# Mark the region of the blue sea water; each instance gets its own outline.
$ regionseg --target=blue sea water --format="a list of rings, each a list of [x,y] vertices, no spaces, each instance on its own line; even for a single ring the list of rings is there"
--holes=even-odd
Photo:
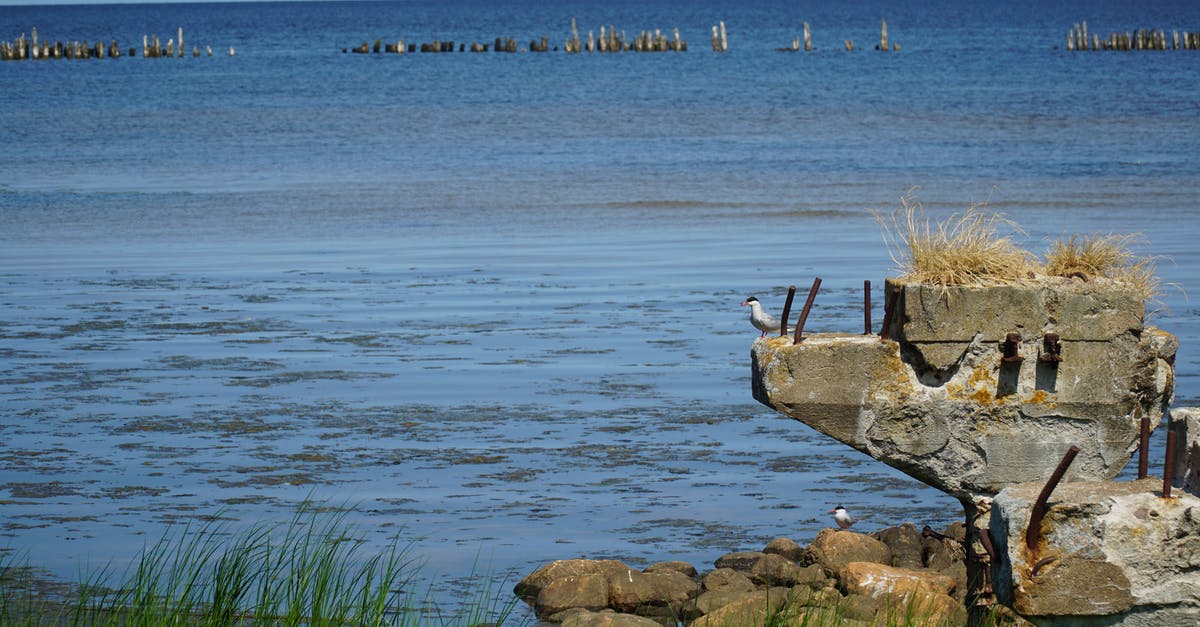
[[[37,28],[41,39],[118,40],[125,52],[147,34],[214,48],[213,58],[0,62],[0,551],[20,551],[69,581],[84,563],[121,562],[169,524],[217,513],[236,521],[283,520],[305,498],[345,500],[359,507],[358,524],[374,539],[401,532],[430,563],[431,577],[464,577],[480,559],[498,576],[518,577],[547,561],[568,557],[617,557],[635,565],[680,558],[704,567],[725,551],[755,549],[777,535],[810,540],[839,501],[858,513],[866,530],[911,521],[941,525],[962,517],[955,501],[773,413],[750,399],[748,349],[756,335],[738,304],[750,293],[778,308],[788,285],[824,281],[808,328],[817,331],[860,331],[862,280],[879,285],[894,269],[872,210],[892,210],[910,189],[933,217],[985,203],[1024,227],[1013,235],[1036,251],[1066,233],[1142,233],[1137,250],[1157,257],[1167,288],[1152,322],[1180,337],[1176,405],[1200,401],[1200,312],[1187,296],[1198,290],[1200,51],[1075,53],[1064,50],[1067,30],[1082,19],[1098,34],[1142,28],[1200,31],[1200,6],[1193,3],[734,2],[425,1],[0,7],[0,41]],[[574,16],[581,31],[679,29],[688,53],[568,55],[561,50]],[[341,51],[365,41],[529,41],[545,35],[558,50],[550,53],[357,55]],[[812,25],[815,52],[782,54],[804,21]],[[719,20],[728,26],[730,52],[712,53],[708,37]],[[883,16],[899,52],[872,51]]]

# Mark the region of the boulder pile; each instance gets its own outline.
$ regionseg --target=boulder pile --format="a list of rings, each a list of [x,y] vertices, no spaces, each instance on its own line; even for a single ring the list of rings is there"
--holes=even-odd
[[[869,534],[825,528],[806,548],[787,538],[773,540],[759,551],[727,553],[715,561],[713,570],[702,573],[687,562],[661,562],[640,570],[616,560],[569,559],[550,562],[531,573],[518,583],[513,592],[533,607],[539,619],[569,627],[685,625],[704,627],[762,624],[923,625],[960,625],[966,623],[964,597],[967,586],[963,543],[966,533],[962,523],[952,524],[942,533],[908,523]]]

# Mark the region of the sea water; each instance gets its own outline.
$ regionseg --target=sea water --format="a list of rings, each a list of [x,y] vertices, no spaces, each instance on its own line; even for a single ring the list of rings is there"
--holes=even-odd
[[[41,39],[119,41],[124,53],[147,33],[165,41],[183,26],[187,57],[1,63],[0,82],[0,552],[20,554],[69,582],[90,564],[123,564],[170,526],[217,516],[236,524],[287,520],[305,498],[354,506],[351,522],[374,544],[399,534],[427,563],[425,574],[446,604],[473,571],[507,584],[554,558],[617,558],[635,566],[677,558],[706,569],[722,552],[757,549],[775,536],[811,541],[838,503],[854,511],[867,531],[911,521],[941,527],[962,517],[955,501],[758,404],[750,397],[749,347],[757,336],[739,303],[752,294],[778,312],[788,286],[824,279],[807,330],[861,332],[863,280],[874,283],[875,327],[882,317],[880,285],[896,268],[877,221],[909,193],[935,218],[983,204],[1020,224],[1010,235],[1034,251],[1069,233],[1140,233],[1135,250],[1157,257],[1165,289],[1150,322],[1178,336],[1177,407],[1198,401],[1200,313],[1187,295],[1198,290],[1200,51],[1068,53],[1065,33],[1081,19],[1099,34],[1143,28],[1200,30],[1200,6],[1190,3],[977,4],[972,3],[464,2],[327,2],[0,7],[0,40],[37,28]],[[571,18],[586,32],[680,29],[687,53],[565,54]],[[546,53],[358,55],[342,51],[366,41],[529,41],[545,35],[558,50]],[[784,53],[804,21],[813,27],[814,52]],[[711,52],[711,28],[724,20],[731,50]],[[874,51],[882,17],[898,51]]]

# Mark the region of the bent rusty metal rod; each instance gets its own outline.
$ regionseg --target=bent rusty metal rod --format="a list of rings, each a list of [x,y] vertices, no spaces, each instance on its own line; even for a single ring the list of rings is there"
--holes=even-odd
[[[797,324],[793,339],[793,343],[798,343],[802,339],[804,326],[822,281],[818,276],[814,280],[806,301]]]
[[[864,280],[864,335],[870,335],[872,332],[871,309],[871,284],[870,280]]]
[[[1047,510],[1047,502],[1053,491],[1080,450],[1077,446],[1072,445],[1068,450],[1050,477],[1037,498],[1031,512],[1030,519],[1026,530],[1025,539],[1027,548],[1031,551],[1035,550],[1041,535],[1041,522]]]
[[[1148,464],[1149,442],[1150,437],[1149,416],[1142,416],[1140,422],[1140,433],[1139,452],[1138,471],[1137,478],[1142,479],[1146,478],[1148,474]]]
[[[1168,429],[1166,436],[1167,441],[1166,446],[1167,446],[1164,465],[1163,482],[1163,487],[1162,494],[1163,498],[1171,498],[1171,492],[1174,475],[1176,436],[1176,431]]]
[[[889,335],[889,330],[894,316],[894,312],[899,300],[901,288],[893,288],[890,298],[885,293],[885,308],[883,324],[879,337],[882,339],[888,339]]]
[[[789,316],[796,289],[795,285],[790,285],[788,291],[788,292],[782,312],[780,328],[781,337],[787,335],[788,321]]]

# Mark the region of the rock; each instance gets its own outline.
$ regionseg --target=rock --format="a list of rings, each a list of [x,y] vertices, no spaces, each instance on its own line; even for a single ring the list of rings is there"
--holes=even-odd
[[[778,554],[766,554],[755,562],[751,569],[750,576],[755,583],[768,586],[792,586],[797,582],[801,568],[796,563]]]
[[[881,605],[880,601],[872,596],[859,594],[853,594],[847,596],[841,603],[839,607],[842,617],[851,620],[870,621],[874,619]]]
[[[784,615],[791,616],[800,614],[802,606],[792,603],[792,592],[785,588],[770,588],[742,594],[730,603],[722,606],[690,623],[690,627],[724,627],[763,624],[769,615],[780,619]]]
[[[892,561],[891,565],[900,568],[915,569],[924,567],[922,540],[921,534],[913,523],[909,522],[902,525],[881,530],[870,535],[886,544],[892,553]]]
[[[821,531],[805,551],[805,560],[812,563],[820,564],[826,573],[835,577],[845,565],[854,562],[873,562],[881,564],[890,564],[892,559],[891,551],[883,542],[866,535],[847,530],[837,530],[826,528]]]
[[[628,614],[617,613],[609,610],[599,612],[581,611],[572,613],[561,621],[562,627],[661,627],[660,623],[650,618]]]
[[[732,590],[739,592],[747,592],[757,588],[748,576],[730,568],[719,568],[704,576],[702,580],[702,586],[705,591],[713,591]]]
[[[763,553],[780,555],[789,560],[795,562],[799,562],[803,554],[803,548],[791,539],[781,537],[773,540],[762,550]]]
[[[968,625],[968,614],[964,605],[947,595],[938,593],[925,595],[918,595],[913,597],[889,596],[881,599],[881,607],[876,619],[877,624],[882,618],[884,624],[890,625],[894,624],[916,627],[943,627],[947,625]],[[992,623],[986,621],[982,624],[996,624],[1003,625],[1011,623],[1002,622]]]
[[[580,608],[595,611],[607,608],[609,603],[609,594],[608,577],[600,573],[579,574],[557,578],[542,587],[537,596],[534,608],[539,617],[558,613],[573,608]]]
[[[819,590],[826,587],[831,581],[825,574],[823,567],[819,564],[813,564],[800,569],[796,576],[795,586],[805,586],[814,590]]]
[[[698,571],[692,564],[680,561],[667,561],[653,564],[643,569],[643,573],[676,572],[681,573],[689,577],[694,578],[698,576]]]
[[[678,612],[685,602],[695,598],[699,593],[699,583],[686,575],[673,571],[648,574],[633,570],[627,570],[624,574],[609,574],[607,582],[608,606],[617,611],[642,615],[670,615]]]
[[[962,543],[949,538],[923,537],[921,541],[923,555],[922,560],[924,567],[936,571],[941,571],[950,568],[956,563],[962,563],[965,559],[965,550]]]
[[[1043,486],[1037,482],[1008,487],[995,497],[991,513],[991,530],[999,553],[992,569],[997,599],[1039,624],[1055,620],[1078,621],[1080,616],[1102,616],[1105,624],[1122,622],[1135,625],[1200,624],[1200,497],[1185,493],[1170,499],[1160,498],[1161,479],[1150,478],[1138,481],[1061,483],[1056,487],[1042,523],[1040,540],[1032,552],[1025,545],[1025,533],[1033,503]]]
[[[569,559],[554,561],[539,568],[522,579],[514,588],[514,593],[528,602],[536,599],[541,589],[554,580],[570,576],[588,574],[605,574],[624,572],[630,568],[618,560],[603,560]]]
[[[908,598],[936,594],[948,595],[955,589],[956,583],[952,578],[930,571],[919,571],[897,568],[875,563],[863,562],[852,562],[843,567],[839,574],[840,587],[848,594],[861,594],[878,598],[890,595]]]
[[[954,593],[952,595],[958,602],[963,603],[967,594],[968,580],[966,564],[962,561],[957,561],[947,568],[937,571],[940,574],[949,577],[955,581]]]
[[[754,564],[766,554],[756,551],[754,552],[735,552],[724,555],[717,559],[714,565],[717,569],[724,568],[730,568],[740,572],[749,573],[752,569]]]
[[[700,614],[709,614],[722,607],[736,601],[745,595],[754,592],[755,588],[751,587],[750,590],[731,588],[725,588],[712,591],[705,591],[697,598],[695,603],[697,610]]]

